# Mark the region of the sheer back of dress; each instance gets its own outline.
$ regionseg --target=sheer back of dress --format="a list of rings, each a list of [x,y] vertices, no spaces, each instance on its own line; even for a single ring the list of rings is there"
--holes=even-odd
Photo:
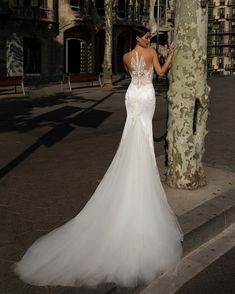
[[[153,66],[147,69],[145,68],[146,64],[143,55],[140,55],[140,57],[137,51],[135,54],[135,58],[133,55],[131,58],[131,69],[130,73],[132,78],[132,83],[138,86],[143,86],[147,84],[152,83],[153,73]]]

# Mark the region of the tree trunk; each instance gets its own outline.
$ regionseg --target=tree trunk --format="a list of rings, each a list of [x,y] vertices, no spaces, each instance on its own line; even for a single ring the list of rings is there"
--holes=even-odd
[[[149,7],[149,18],[148,27],[151,34],[155,34],[157,30],[157,24],[155,20],[154,13],[154,9],[156,0],[150,0]]]
[[[168,157],[167,180],[168,185],[176,188],[191,189],[195,189],[206,184],[206,180],[202,163],[202,158],[204,151],[204,141],[207,133],[206,124],[208,113],[209,96],[210,89],[207,84],[207,32],[208,12],[207,7],[202,9],[200,5],[200,1],[192,0],[175,0],[175,42],[177,46],[175,54],[173,58],[172,66],[169,74],[170,86],[168,93],[168,132],[167,136],[168,148]]]
[[[112,87],[112,52],[113,32],[113,28],[112,11],[113,1],[111,0],[105,0],[104,4],[105,8],[105,41],[104,58],[102,68],[103,66],[103,80],[104,86]]]

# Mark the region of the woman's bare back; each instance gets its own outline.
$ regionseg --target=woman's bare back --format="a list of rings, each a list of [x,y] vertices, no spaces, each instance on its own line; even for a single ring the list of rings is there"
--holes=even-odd
[[[136,59],[136,55],[137,53],[139,57],[139,59],[142,55],[144,60],[145,65],[145,69],[147,70],[153,67],[156,73],[160,76],[164,76],[167,71],[171,61],[175,48],[175,43],[170,44],[170,53],[167,58],[165,64],[161,67],[159,60],[156,50],[152,47],[143,47],[137,44],[135,48],[131,51],[125,54],[124,53],[123,60],[124,66],[127,72],[130,73],[132,72],[131,63],[132,58]]]
[[[144,60],[145,65],[145,69],[147,70],[153,67],[154,53],[153,51],[156,51],[152,48],[146,48],[138,47],[140,48],[135,48],[131,51],[125,54],[124,53],[123,59],[124,65],[127,72],[131,73],[132,69],[131,64],[132,58],[136,59],[136,53],[140,59],[141,55],[142,56]]]

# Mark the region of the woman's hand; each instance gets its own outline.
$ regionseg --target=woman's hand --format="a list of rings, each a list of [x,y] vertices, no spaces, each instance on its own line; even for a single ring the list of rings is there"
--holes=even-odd
[[[173,56],[174,55],[175,47],[176,49],[176,45],[173,41],[170,45],[169,50],[169,55]]]

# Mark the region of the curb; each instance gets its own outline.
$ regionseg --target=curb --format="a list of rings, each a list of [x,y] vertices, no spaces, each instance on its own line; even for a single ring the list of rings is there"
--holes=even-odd
[[[186,255],[201,245],[206,242],[220,233],[235,221],[235,189],[231,189],[216,197],[212,199],[207,201],[199,206],[186,213],[179,218],[179,222],[184,233],[183,255]]]
[[[207,201],[199,206],[179,217],[179,222],[184,234],[183,252],[183,256],[185,256],[220,233],[232,224],[235,223],[235,189],[231,189],[216,197],[212,199]],[[135,293],[146,294],[150,294],[148,289],[153,288],[160,276],[150,283],[147,287],[143,288],[140,287]],[[156,293],[161,293],[156,290]],[[152,294],[154,292],[151,290]]]

